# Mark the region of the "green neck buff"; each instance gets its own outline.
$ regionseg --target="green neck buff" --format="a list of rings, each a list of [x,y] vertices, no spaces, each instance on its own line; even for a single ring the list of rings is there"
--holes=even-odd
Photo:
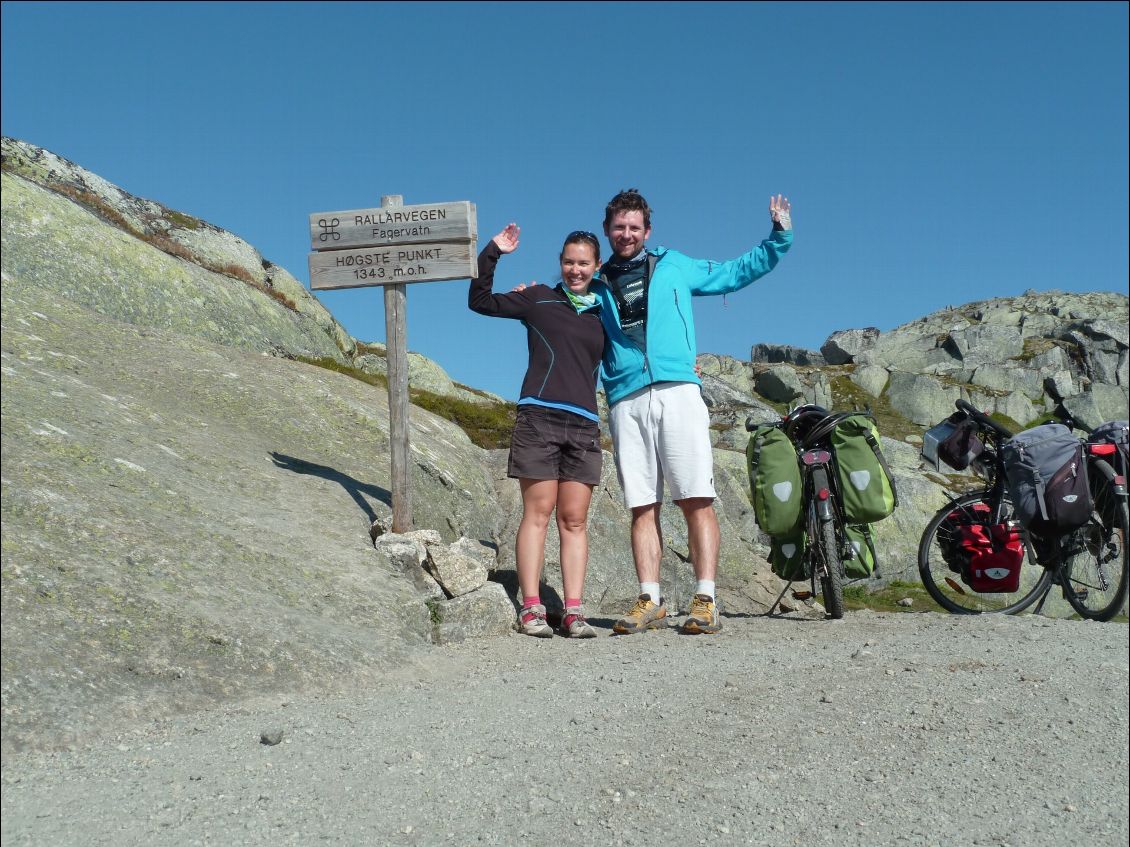
[[[596,294],[590,291],[587,295],[578,295],[573,293],[568,287],[563,285],[564,292],[578,313],[583,311],[596,305],[597,299]]]

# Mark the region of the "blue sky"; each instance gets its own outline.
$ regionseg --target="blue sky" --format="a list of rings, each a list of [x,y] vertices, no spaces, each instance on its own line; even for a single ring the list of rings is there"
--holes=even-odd
[[[498,288],[529,280],[556,281],[560,242],[571,229],[599,230],[605,203],[621,188],[638,187],[654,208],[652,243],[704,258],[731,259],[766,237],[769,195],[784,192],[794,204],[795,247],[775,271],[737,295],[696,299],[699,350],[746,359],[754,342],[818,347],[834,330],[871,325],[887,330],[944,306],[1038,289],[1125,291],[1128,274],[1127,3],[410,3],[2,3],[2,132],[65,156],[123,188],[235,232],[308,285],[309,214],[379,205],[382,194],[402,194],[406,203],[475,202],[482,245],[512,219],[522,227],[522,246],[499,265]],[[515,322],[477,316],[466,309],[466,281],[408,286],[408,347],[435,360],[458,381],[515,400],[526,358],[524,329]],[[362,340],[384,341],[383,291],[367,288],[317,294],[348,331]]]

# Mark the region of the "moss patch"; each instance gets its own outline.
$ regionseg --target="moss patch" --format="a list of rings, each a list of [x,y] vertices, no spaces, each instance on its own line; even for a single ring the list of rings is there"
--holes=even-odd
[[[166,214],[167,219],[174,225],[180,228],[193,231],[201,229],[201,221],[195,217],[175,211],[169,210]]]
[[[923,428],[909,420],[893,409],[885,390],[878,398],[873,397],[854,383],[847,375],[840,375],[832,378],[830,382],[833,406],[836,411],[861,410],[870,409],[880,434],[889,438],[905,441],[908,436],[921,436]]]
[[[844,590],[844,604],[846,609],[853,610],[867,609],[884,612],[936,612],[945,611],[933,599],[921,584],[895,580],[882,587],[872,590],[865,584],[848,585]],[[897,602],[907,597],[914,602],[911,606],[902,606]]]
[[[508,446],[516,417],[516,405],[509,403],[494,403],[487,405],[475,403],[418,389],[410,389],[409,394],[412,403],[454,423],[464,430],[473,443],[485,449],[500,449]]]

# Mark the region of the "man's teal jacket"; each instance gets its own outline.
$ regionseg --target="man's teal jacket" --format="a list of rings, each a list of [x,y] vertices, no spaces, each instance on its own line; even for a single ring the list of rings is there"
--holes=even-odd
[[[610,406],[637,390],[656,382],[675,381],[701,383],[695,369],[697,350],[691,297],[730,294],[744,288],[773,269],[792,243],[792,230],[777,230],[747,254],[726,262],[695,259],[673,250],[660,247],[647,250],[654,259],[654,269],[647,292],[646,350],[642,350],[621,330],[619,313],[614,297],[606,284],[592,285],[601,302],[601,317],[606,336],[602,367],[603,386]]]

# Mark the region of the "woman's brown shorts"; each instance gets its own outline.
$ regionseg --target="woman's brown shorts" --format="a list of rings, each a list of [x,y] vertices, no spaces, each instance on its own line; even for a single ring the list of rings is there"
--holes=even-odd
[[[602,454],[598,424],[572,412],[552,408],[520,404],[511,440],[508,473],[509,477],[543,480],[575,481],[595,486],[600,482],[602,466]]]

